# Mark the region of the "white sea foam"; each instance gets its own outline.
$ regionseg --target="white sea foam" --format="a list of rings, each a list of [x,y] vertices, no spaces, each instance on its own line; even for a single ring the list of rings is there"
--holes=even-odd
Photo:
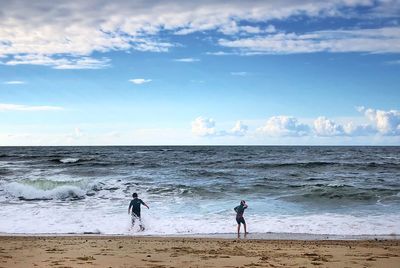
[[[198,213],[183,212],[178,214],[174,213],[168,213],[168,209],[154,206],[150,210],[144,209],[142,213],[143,222],[146,227],[146,232],[138,233],[138,227],[130,228],[130,217],[126,212],[126,205],[124,200],[113,202],[113,206],[107,201],[85,199],[85,202],[65,203],[61,205],[49,202],[43,203],[39,206],[29,202],[16,206],[11,204],[4,206],[0,212],[1,223],[0,232],[11,233],[80,233],[89,232],[105,234],[112,234],[135,235],[139,234],[150,235],[202,234],[219,234],[235,232],[236,224],[234,217],[231,212],[224,215],[212,213],[206,215]],[[284,215],[267,216],[255,215],[250,213],[246,217],[249,231],[253,233],[300,233],[346,235],[377,235],[400,234],[400,215],[394,214],[358,217],[350,215],[336,214],[316,214],[300,216]]]
[[[79,198],[83,198],[85,195],[85,191],[80,188],[76,186],[68,185],[64,185],[60,186],[50,189],[39,189],[31,185],[22,184],[22,183],[13,182],[8,184],[4,186],[5,191],[9,196],[18,198],[27,199],[58,199]]]
[[[81,159],[77,158],[63,158],[59,160],[60,162],[65,163],[75,163],[79,161]]]

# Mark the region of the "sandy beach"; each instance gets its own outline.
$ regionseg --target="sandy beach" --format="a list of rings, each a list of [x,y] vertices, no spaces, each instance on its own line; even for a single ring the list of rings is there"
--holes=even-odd
[[[343,241],[331,241],[315,240],[311,241],[293,240],[247,240],[207,238],[147,237],[63,236],[1,236],[0,241],[0,267],[89,267],[93,266],[102,267],[386,267],[400,267],[400,240]]]

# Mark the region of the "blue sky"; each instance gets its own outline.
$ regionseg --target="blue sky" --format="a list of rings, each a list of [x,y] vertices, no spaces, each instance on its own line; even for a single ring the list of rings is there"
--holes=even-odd
[[[49,1],[1,1],[0,27],[0,145],[112,145],[205,144],[268,144],[400,145],[400,2],[395,0],[377,1],[360,0],[320,1],[283,1],[115,1],[105,4],[100,1],[71,1],[57,5]]]

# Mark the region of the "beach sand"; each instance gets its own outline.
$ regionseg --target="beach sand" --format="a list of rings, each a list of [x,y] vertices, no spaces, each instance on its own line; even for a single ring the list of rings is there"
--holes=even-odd
[[[400,267],[400,240],[344,241],[315,240],[311,241],[291,240],[247,240],[208,238],[152,237],[84,236],[0,236],[0,267],[162,267],[342,267]]]

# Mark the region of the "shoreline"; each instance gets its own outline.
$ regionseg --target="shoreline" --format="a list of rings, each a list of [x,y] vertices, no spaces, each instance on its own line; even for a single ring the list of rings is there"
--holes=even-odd
[[[325,240],[334,241],[358,241],[381,240],[400,240],[400,235],[395,234],[379,235],[347,235],[325,234],[292,233],[249,233],[245,238],[242,232],[240,239],[250,240],[275,240],[298,241],[321,241]],[[191,238],[214,239],[237,239],[236,233],[201,234],[164,234],[166,235],[158,234],[145,234],[140,233],[124,234],[104,234],[95,232],[73,233],[0,233],[0,237],[112,237],[149,238],[186,238],[191,239]]]
[[[93,266],[108,267],[236,267],[369,267],[400,267],[400,240],[270,240],[214,238],[165,237],[111,236],[96,236],[92,235],[78,236],[0,236],[0,267],[89,267]]]

